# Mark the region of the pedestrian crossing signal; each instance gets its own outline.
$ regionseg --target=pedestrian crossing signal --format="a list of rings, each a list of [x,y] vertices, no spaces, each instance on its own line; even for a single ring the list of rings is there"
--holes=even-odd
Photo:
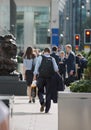
[[[77,44],[75,47],[76,52],[77,51],[79,50],[79,46]]]

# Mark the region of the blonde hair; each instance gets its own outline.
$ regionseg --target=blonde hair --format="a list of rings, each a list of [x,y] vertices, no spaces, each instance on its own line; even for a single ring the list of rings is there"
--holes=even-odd
[[[65,52],[64,51],[60,51],[60,54],[65,54]]]
[[[67,44],[66,47],[70,48],[71,50],[72,48],[71,44]]]

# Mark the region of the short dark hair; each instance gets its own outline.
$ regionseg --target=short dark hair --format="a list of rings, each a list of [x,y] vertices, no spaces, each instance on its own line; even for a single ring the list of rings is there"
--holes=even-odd
[[[50,53],[50,49],[49,48],[45,48],[44,51],[45,52],[46,52]]]
[[[58,46],[54,46],[51,48],[53,49],[51,50],[56,52],[58,48],[56,47]]]

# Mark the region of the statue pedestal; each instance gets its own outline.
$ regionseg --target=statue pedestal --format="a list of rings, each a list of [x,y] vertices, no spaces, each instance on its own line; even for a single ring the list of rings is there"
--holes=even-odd
[[[18,76],[14,75],[10,75],[12,76],[0,76],[0,94],[9,95],[22,96],[26,96],[27,85],[25,81],[19,81]]]

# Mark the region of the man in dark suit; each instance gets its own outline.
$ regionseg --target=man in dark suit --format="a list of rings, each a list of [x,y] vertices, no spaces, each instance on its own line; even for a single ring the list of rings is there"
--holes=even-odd
[[[57,65],[58,65],[60,60],[58,54],[57,56],[58,48],[55,46],[52,47],[52,52],[51,56],[56,60]]]
[[[65,46],[67,54],[66,59],[67,71],[68,75],[68,79],[69,83],[74,81],[75,77],[74,79],[75,75],[76,67],[76,58],[74,52],[72,50],[72,46],[69,44],[68,44]]]

